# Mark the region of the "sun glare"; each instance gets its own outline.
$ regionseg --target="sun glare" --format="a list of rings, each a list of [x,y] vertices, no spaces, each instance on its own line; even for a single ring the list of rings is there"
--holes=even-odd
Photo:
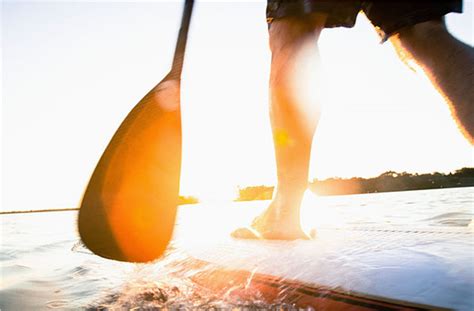
[[[307,190],[304,195],[301,207],[301,223],[302,227],[305,232],[310,232],[315,229],[317,233],[318,228],[325,227],[340,227],[345,225],[344,221],[339,213],[332,208],[326,206],[323,201],[321,197],[314,193],[309,190]]]
[[[117,5],[113,14],[104,15],[108,7],[91,4],[10,2],[5,6],[4,63],[5,77],[3,114],[4,210],[14,210],[77,206],[92,171],[119,124],[133,107],[169,70],[179,25],[182,2],[133,2]],[[315,44],[311,43],[301,52],[294,88],[300,102],[320,103],[299,108],[300,121],[308,127],[322,110],[313,145],[309,178],[375,176],[389,170],[415,172],[447,172],[472,165],[473,149],[460,133],[451,117],[448,106],[419,70],[415,73],[401,62],[389,42],[382,45],[370,22],[361,13],[354,28],[324,29],[319,40],[320,64],[315,56]],[[268,29],[265,20],[265,2],[234,2],[197,1],[191,25],[183,73],[182,96],[183,156],[181,170],[181,194],[199,197],[202,201],[235,199],[237,186],[276,185],[276,176],[272,132],[268,115],[270,63],[271,57],[268,45]],[[448,14],[448,26],[455,35],[472,45],[472,3],[466,2],[464,14]],[[285,133],[276,134],[278,142],[288,143],[290,139]],[[124,24],[123,20],[137,20],[132,24]],[[26,188],[30,196],[23,195]],[[32,158],[31,150],[37,150]]]
[[[451,171],[471,164],[472,148],[459,132],[442,97],[436,92],[421,70],[415,66],[409,67],[400,61],[391,43],[379,44],[379,38],[365,15],[360,15],[354,29],[331,29],[323,31],[319,43],[319,52],[314,43],[308,43],[294,62],[293,93],[299,103],[312,103],[298,107],[298,120],[310,131],[315,118],[321,117],[314,139],[309,179],[334,177],[376,176],[388,170],[414,172]],[[203,201],[235,199],[237,186],[275,185],[276,178],[272,136],[268,115],[268,83],[270,59],[266,26],[256,30],[244,28],[247,36],[234,35],[233,30],[227,29],[230,37],[222,37],[222,43],[212,45],[202,31],[194,33],[189,50],[183,86],[183,162],[182,193],[198,196]],[[290,144],[292,138],[277,129],[273,136],[277,144]],[[227,56],[238,50],[239,56],[237,63],[229,63]],[[212,29],[213,22],[209,21],[200,27]],[[203,40],[211,45],[207,48],[202,46]],[[200,42],[201,46],[194,46],[192,41]]]
[[[307,42],[296,57],[295,55],[294,66],[294,70],[291,77],[292,87],[292,95],[295,99],[295,103],[298,104],[299,119],[298,121],[302,124],[308,133],[313,132],[321,113],[321,106],[322,90],[324,87],[319,51],[314,42]]]

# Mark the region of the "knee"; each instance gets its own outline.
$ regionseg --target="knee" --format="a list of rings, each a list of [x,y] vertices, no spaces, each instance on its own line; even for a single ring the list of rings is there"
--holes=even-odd
[[[270,47],[273,53],[281,50],[292,49],[296,49],[309,40],[310,40],[316,44],[326,21],[326,14],[313,14],[303,17],[290,17],[273,20],[269,27]]]

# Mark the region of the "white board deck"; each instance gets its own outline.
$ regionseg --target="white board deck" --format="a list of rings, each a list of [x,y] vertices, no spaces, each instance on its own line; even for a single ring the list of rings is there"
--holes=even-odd
[[[175,242],[176,246],[197,260],[228,269],[241,270],[297,282],[318,287],[335,288],[358,293],[413,303],[460,310],[474,310],[474,236],[471,228],[455,228],[433,227],[418,228],[411,226],[396,227],[392,225],[374,226],[317,227],[317,238],[311,241],[266,241],[238,240],[230,237],[229,233],[232,216],[216,215],[216,219],[209,219],[209,214],[201,213],[205,218],[199,218],[199,211],[190,209],[180,214],[181,227],[187,227],[200,222],[205,230],[178,230]],[[209,229],[215,222],[215,230]]]

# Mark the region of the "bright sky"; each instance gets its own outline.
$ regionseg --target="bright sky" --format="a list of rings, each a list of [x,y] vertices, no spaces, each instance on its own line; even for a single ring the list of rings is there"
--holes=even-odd
[[[74,1],[35,2],[3,1],[2,14],[2,210],[40,209],[77,206],[93,169],[109,140],[128,112],[169,71],[181,15],[182,1],[115,2],[109,1]],[[424,76],[405,67],[397,58],[390,44],[382,45],[364,15],[360,15],[355,29],[324,30],[320,42],[324,74],[323,116],[314,141],[310,178],[374,176],[388,170],[418,172],[449,171],[473,164],[473,149],[458,131],[441,97],[432,88]],[[217,1],[197,1],[191,27],[184,75],[182,108],[184,142],[181,193],[202,198],[233,198],[239,185],[275,184],[276,174],[267,109],[268,97],[269,54],[265,18],[265,2]],[[473,2],[465,1],[464,14],[450,14],[447,18],[449,28],[455,36],[473,46]]]

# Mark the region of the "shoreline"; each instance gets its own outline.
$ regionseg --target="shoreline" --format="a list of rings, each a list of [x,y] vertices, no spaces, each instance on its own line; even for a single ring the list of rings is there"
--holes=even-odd
[[[308,190],[319,196],[325,197],[336,196],[362,195],[375,194],[387,193],[394,192],[407,192],[416,191],[439,190],[445,190],[449,189],[474,187],[473,185],[461,185],[463,186],[452,187],[436,188],[416,189],[394,190],[390,191],[374,192],[349,193],[343,194],[319,194],[315,193],[308,188]],[[79,208],[59,208],[57,209],[49,209],[17,211],[0,211],[0,215],[23,214],[35,213],[54,212],[75,211],[79,211]],[[268,198],[260,198],[262,199],[244,200],[234,199],[228,202],[239,202],[260,201],[271,200]],[[198,204],[204,202],[197,202],[199,203],[185,204],[179,204],[179,206],[187,205],[191,205]]]
[[[61,208],[59,209],[48,209],[34,210],[16,211],[1,211],[0,214],[1,215],[15,214],[28,213],[34,213],[53,212],[74,211],[78,211],[80,209],[78,208]]]

